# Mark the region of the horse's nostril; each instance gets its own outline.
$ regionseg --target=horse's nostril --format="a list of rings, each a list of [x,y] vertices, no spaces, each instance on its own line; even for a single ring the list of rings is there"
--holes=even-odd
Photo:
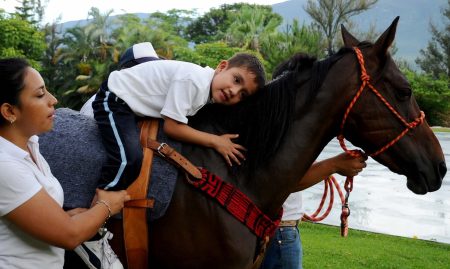
[[[443,179],[447,171],[447,168],[445,163],[444,161],[440,163],[438,167],[440,177],[442,178],[440,179]]]

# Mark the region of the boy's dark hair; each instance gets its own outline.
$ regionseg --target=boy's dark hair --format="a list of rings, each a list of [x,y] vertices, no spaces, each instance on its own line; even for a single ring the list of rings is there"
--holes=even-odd
[[[19,106],[19,96],[21,92],[25,86],[24,80],[26,68],[30,66],[26,60],[19,58],[7,58],[5,59],[0,59],[0,83],[1,87],[0,94],[0,105],[7,103]],[[2,117],[0,115],[0,125],[3,125],[7,121]]]
[[[265,84],[266,80],[265,75],[265,71],[263,66],[259,59],[254,55],[247,53],[236,53],[235,55],[231,57],[228,61],[228,68],[237,67],[241,68],[245,68],[249,71],[255,75],[255,84],[256,82],[258,88],[263,87]]]

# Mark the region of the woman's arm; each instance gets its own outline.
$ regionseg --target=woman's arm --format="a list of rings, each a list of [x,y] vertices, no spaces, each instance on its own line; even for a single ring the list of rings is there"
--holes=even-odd
[[[91,238],[103,224],[110,214],[109,210],[111,210],[111,215],[117,214],[123,207],[125,201],[130,200],[126,191],[110,192],[98,190],[99,200],[103,200],[109,205],[110,209],[104,203],[99,203],[88,210],[75,215],[71,216],[61,208],[53,198],[49,196],[46,190],[42,189],[24,203],[7,214],[6,218],[23,230],[36,238],[55,246],[67,249],[73,249],[83,242]]]
[[[367,157],[354,157],[346,153],[342,153],[340,154],[328,159],[313,163],[310,168],[299,182],[298,187],[295,191],[300,191],[310,187],[325,179],[330,175],[337,173],[344,176],[355,176],[364,169],[366,166],[365,160],[366,162]]]

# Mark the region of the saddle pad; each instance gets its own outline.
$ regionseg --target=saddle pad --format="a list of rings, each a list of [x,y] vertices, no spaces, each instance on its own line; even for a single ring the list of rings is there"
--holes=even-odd
[[[101,140],[97,125],[93,118],[83,115],[76,111],[66,108],[58,108],[56,114],[53,131],[41,135],[39,140],[40,146],[40,151],[49,164],[53,174],[59,181],[64,191],[64,208],[68,209],[80,207],[89,208],[95,192],[96,186],[101,174],[101,168],[106,161],[106,152]],[[149,216],[150,220],[154,220],[164,215],[172,196],[178,174],[178,170],[172,165],[160,158],[155,153],[153,161],[153,165],[149,189],[147,197],[155,200],[154,207]],[[181,149],[182,144],[167,137],[162,130],[162,121],[157,136],[158,141],[168,143],[179,152]]]

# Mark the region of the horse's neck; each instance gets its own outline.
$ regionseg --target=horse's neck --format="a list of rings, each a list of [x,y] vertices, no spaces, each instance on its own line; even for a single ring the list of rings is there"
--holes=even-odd
[[[262,210],[270,215],[274,215],[281,206],[286,198],[295,188],[300,180],[305,174],[320,153],[330,140],[337,135],[338,128],[346,105],[349,101],[349,97],[342,94],[349,86],[343,86],[335,85],[332,88],[325,85],[321,88],[327,88],[326,91],[319,92],[317,96],[312,100],[307,101],[310,105],[306,108],[302,107],[297,110],[295,115],[299,115],[294,121],[280,148],[275,156],[269,166],[258,172],[258,182],[259,188],[255,188],[256,193],[255,196],[261,198],[258,202]]]

